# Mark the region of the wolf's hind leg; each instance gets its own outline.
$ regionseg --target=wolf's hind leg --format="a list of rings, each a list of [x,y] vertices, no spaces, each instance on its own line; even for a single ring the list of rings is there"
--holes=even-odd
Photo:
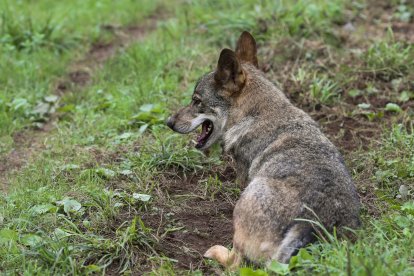
[[[282,263],[288,263],[291,257],[297,253],[300,248],[304,247],[315,240],[314,232],[312,226],[306,224],[298,223],[289,229],[284,238],[275,252],[272,257],[273,260],[276,260]]]
[[[222,265],[227,268],[233,269],[237,268],[240,264],[242,260],[242,255],[233,248],[231,251],[226,248],[220,245],[216,245],[211,247],[205,252],[204,257],[216,260],[217,261]]]

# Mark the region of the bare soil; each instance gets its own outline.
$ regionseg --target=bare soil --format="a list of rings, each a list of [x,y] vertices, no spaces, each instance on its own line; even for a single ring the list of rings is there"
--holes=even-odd
[[[221,168],[215,168],[210,174],[218,176],[223,185],[213,197],[203,189],[202,183],[209,175],[197,174],[191,174],[186,176],[180,173],[167,176],[160,176],[158,189],[165,197],[157,207],[157,212],[144,215],[143,220],[153,229],[157,229],[156,234],[159,240],[155,248],[159,254],[175,260],[178,269],[199,269],[205,272],[214,273],[206,265],[206,261],[203,257],[204,252],[210,247],[217,244],[231,246],[233,233],[232,216],[234,205],[237,200],[238,194],[230,194],[225,190],[234,189],[242,189],[235,182],[235,172],[232,166]]]

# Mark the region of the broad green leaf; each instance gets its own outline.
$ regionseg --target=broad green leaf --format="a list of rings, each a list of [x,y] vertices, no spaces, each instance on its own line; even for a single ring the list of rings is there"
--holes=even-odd
[[[147,124],[145,124],[141,126],[138,131],[140,134],[144,133],[146,129],[147,129],[149,125]]]
[[[34,234],[25,234],[27,235],[23,235],[20,240],[21,243],[28,246],[36,246],[42,243],[43,239],[39,236]]]
[[[71,236],[71,234],[60,228],[56,228],[53,233],[54,233],[55,236],[59,239],[60,239]]]
[[[87,274],[95,274],[101,271],[102,270],[99,266],[92,264],[90,265],[89,265],[85,267],[84,267],[86,275]]]
[[[289,270],[290,270],[298,266],[299,262],[299,257],[300,256],[296,255],[292,257],[291,258],[288,265]]]
[[[77,201],[72,199],[66,198],[65,199],[55,202],[59,205],[62,205],[66,214],[71,214],[69,213],[77,212],[81,209],[82,205]]]
[[[94,171],[99,175],[99,176],[107,178],[112,178],[116,176],[116,175],[115,171],[105,168],[99,168]]]
[[[371,105],[366,103],[365,103],[358,104],[358,107],[362,109],[367,109],[371,108]]]
[[[125,169],[127,170],[123,170],[119,172],[121,175],[128,176],[132,174],[133,172],[131,170]]]
[[[377,116],[378,115],[374,112],[370,111],[362,114],[365,115],[368,119],[370,121],[374,120]]]
[[[241,268],[240,271],[239,270],[241,276],[268,276],[268,273],[264,271],[259,269],[260,270],[253,270],[252,268],[244,267],[245,268]]]
[[[5,228],[5,229],[0,230],[0,244],[3,243],[5,243],[11,241],[17,241],[18,239],[18,232],[14,230]]]
[[[301,248],[298,253],[297,256],[302,260],[312,260],[313,258],[311,254],[304,248]]]
[[[54,103],[60,98],[56,95],[50,95],[45,97],[44,98],[45,102],[52,103]]]
[[[293,270],[291,269],[295,268],[300,265],[300,261],[312,260],[312,256],[309,253],[305,248],[301,248],[298,253],[298,254],[294,256],[291,258],[288,266],[289,270]]]
[[[89,228],[91,226],[91,222],[88,220],[83,220],[82,224],[87,228]]]
[[[146,112],[151,112],[154,107],[154,105],[152,104],[146,104],[142,105],[139,109],[141,110],[139,111]]]
[[[33,109],[31,113],[34,114],[36,114],[42,116],[49,113],[50,108],[50,104],[48,103],[40,103]]]
[[[159,114],[164,112],[165,110],[160,106],[162,105],[155,105],[152,110],[153,113],[157,113]]]
[[[409,228],[404,228],[403,231],[403,235],[408,236],[406,237],[411,237],[412,233]]]
[[[350,96],[354,98],[362,94],[362,91],[357,89],[353,89],[349,91],[348,94]]]
[[[394,219],[395,223],[400,227],[402,228],[402,229],[410,226],[412,222],[411,221],[407,216],[396,216]]]
[[[67,164],[63,166],[62,165],[62,170],[72,170],[79,169],[80,167],[79,165],[73,164]]]
[[[116,137],[119,138],[117,139],[124,140],[129,138],[134,134],[130,132],[126,132]]]
[[[71,112],[75,110],[76,106],[73,104],[69,104],[65,105],[61,107],[58,108],[57,111],[63,113]]]
[[[9,104],[8,104],[13,110],[26,109],[29,107],[29,103],[28,103],[27,99],[21,98],[16,98]]]
[[[409,96],[411,96],[409,92],[405,91],[401,92],[401,93],[398,99],[401,102],[405,102],[409,101],[411,97]]]
[[[400,106],[394,103],[388,103],[385,108],[386,111],[395,112],[401,112],[402,110]]]
[[[406,211],[414,211],[414,201],[412,201],[408,202],[404,203],[404,204],[401,208],[401,210]]]
[[[289,273],[289,264],[286,264],[275,261],[271,261],[273,262],[266,268],[271,271],[277,273],[281,275],[285,275]]]
[[[145,104],[141,106],[140,109],[141,112],[152,113],[160,113],[164,112],[164,110],[160,104]]]
[[[139,200],[145,202],[149,201],[151,198],[151,196],[146,194],[133,193],[133,198],[137,200]]]
[[[33,206],[29,211],[30,213],[35,214],[44,214],[49,212],[53,212],[57,209],[55,205],[48,203],[50,204],[45,204],[37,205]]]

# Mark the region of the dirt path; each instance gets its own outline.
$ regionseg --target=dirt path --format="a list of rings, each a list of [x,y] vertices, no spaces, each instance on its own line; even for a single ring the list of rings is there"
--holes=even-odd
[[[53,93],[60,97],[64,94],[86,86],[90,83],[92,76],[96,70],[103,66],[105,62],[116,54],[121,48],[125,48],[134,42],[139,41],[145,38],[147,34],[155,29],[158,21],[164,18],[164,13],[156,9],[153,14],[138,25],[132,25],[124,27],[120,27],[109,25],[100,26],[102,29],[113,33],[113,39],[109,42],[92,44],[86,55],[81,59],[76,61],[70,65],[65,76],[62,76],[60,80],[56,82]],[[40,129],[25,129],[17,132],[13,135],[14,145],[13,149],[8,153],[0,157],[0,191],[7,192],[9,184],[9,176],[23,167],[41,153],[47,147],[47,138],[58,122],[58,118],[56,114],[51,114],[46,124]]]

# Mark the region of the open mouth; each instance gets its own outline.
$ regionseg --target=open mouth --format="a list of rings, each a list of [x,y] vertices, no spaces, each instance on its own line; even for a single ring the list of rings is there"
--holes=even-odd
[[[202,129],[201,133],[197,138],[197,143],[195,147],[198,148],[202,148],[207,142],[213,131],[214,127],[213,123],[211,121],[207,120],[202,123]]]

